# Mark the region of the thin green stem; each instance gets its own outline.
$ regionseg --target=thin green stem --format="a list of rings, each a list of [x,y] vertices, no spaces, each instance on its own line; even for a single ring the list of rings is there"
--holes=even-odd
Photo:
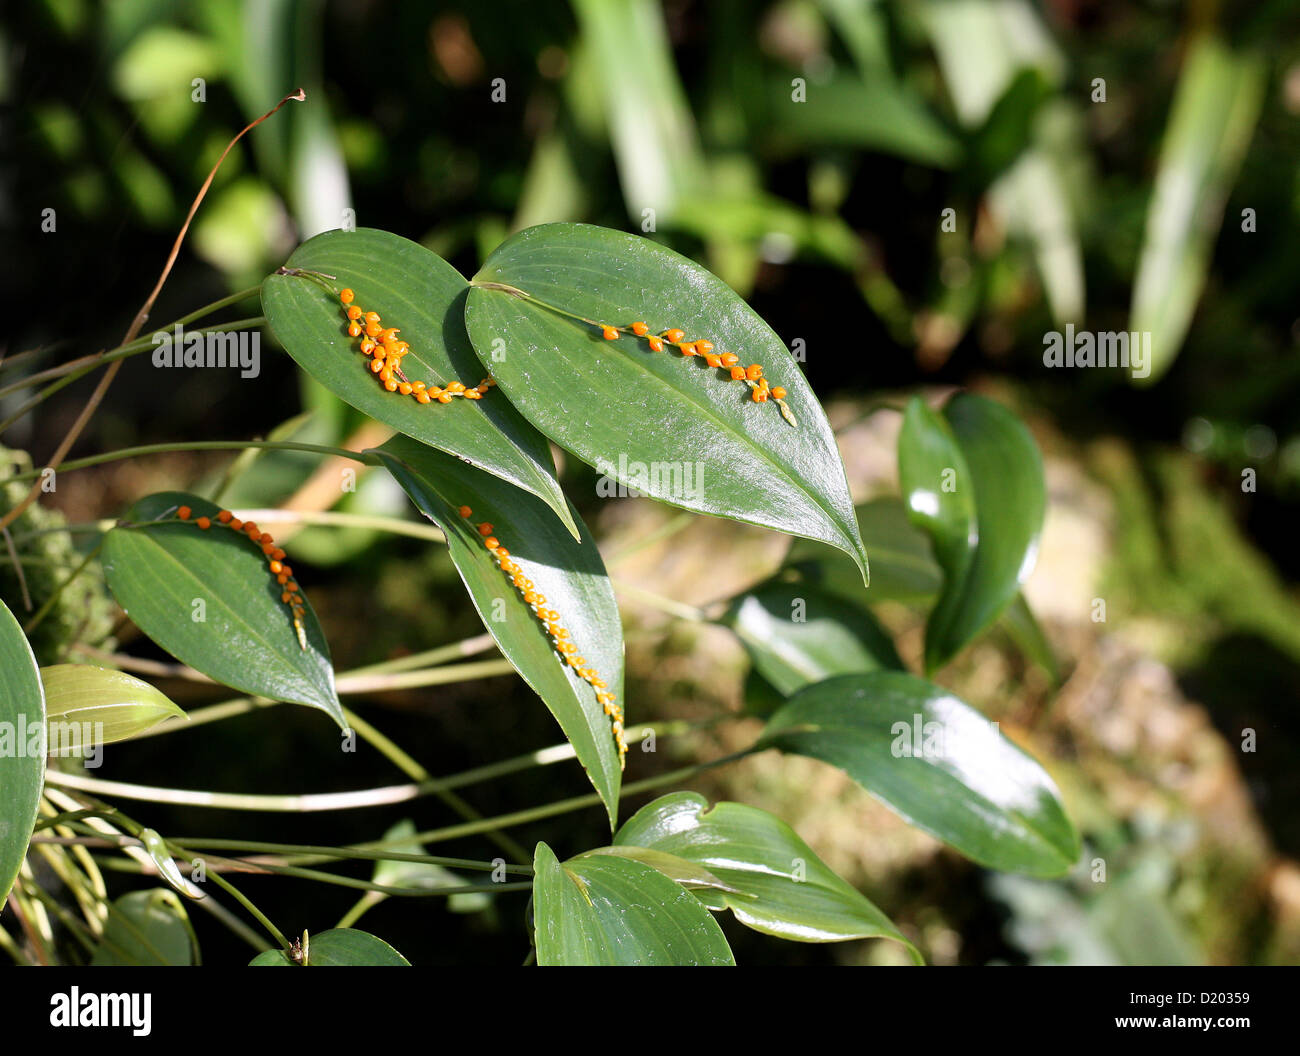
[[[117,812],[110,810],[88,809],[65,811],[46,818],[39,819],[34,825],[33,832],[39,832],[47,828],[68,825],[73,822],[92,817],[108,819],[114,817]]]
[[[0,372],[22,364],[32,359],[38,358],[45,354],[73,344],[72,340],[64,338],[53,341],[45,345],[40,345],[12,355],[5,355],[0,352]]]
[[[143,352],[156,345],[152,335],[162,331],[152,331],[149,337],[141,338],[106,351],[78,358],[19,379],[0,388],[0,397],[54,378],[60,378],[74,373],[81,376],[103,366]],[[196,329],[189,332],[196,334],[245,329],[266,324],[264,316],[254,316]]]
[[[159,329],[170,329],[176,325],[183,325],[259,294],[261,290],[261,283],[259,285],[242,290],[197,309],[189,314],[167,324]]]
[[[469,285],[481,289],[498,291],[531,303],[555,313],[591,326],[599,328],[605,325],[550,304],[516,287],[507,284],[488,281],[481,281],[473,280]]]
[[[233,933],[257,951],[262,952],[270,948],[267,942],[221,903],[214,898],[209,897],[197,901],[197,905],[208,912]]]
[[[64,387],[73,383],[92,371],[95,367],[89,367],[70,374],[62,378],[43,389],[22,405],[7,418],[0,422],[0,434],[5,431],[22,418],[31,410],[38,406]]]
[[[355,676],[382,673],[394,673],[439,665],[451,660],[459,659],[495,648],[496,644],[491,635],[486,633],[411,655],[353,669],[341,674]]]
[[[426,831],[409,838],[405,842],[433,843],[475,835],[498,828],[512,827],[602,804],[599,794],[592,793],[525,810],[501,815],[478,822]],[[735,762],[757,751],[757,747],[753,746],[707,762],[682,768],[626,785],[622,790],[622,798],[680,782],[707,770]],[[382,843],[371,842],[359,845],[370,849]]]
[[[339,679],[401,672],[413,668],[423,668],[494,647],[495,642],[490,635],[484,634],[410,656],[382,662],[339,673]],[[137,735],[136,739],[163,735],[273,706],[278,702],[264,698],[240,697],[187,711],[187,723],[165,723]],[[78,651],[125,669],[159,677],[173,677],[196,681],[211,681],[183,665],[167,664],[116,654],[106,654],[88,647],[79,647]],[[458,678],[466,675],[464,669],[448,669],[458,671]],[[470,677],[480,677],[471,673]]]
[[[368,850],[361,847],[308,845],[235,839],[198,837],[180,839],[176,842],[191,850],[218,850],[300,857],[311,856],[326,859],[409,862],[465,871],[491,872],[499,866],[489,861],[385,850]],[[533,871],[530,865],[505,865],[503,870],[508,874],[531,876]],[[264,864],[260,861],[253,864]]]
[[[344,709],[344,717],[351,727],[409,777],[419,782],[431,781],[430,773],[394,742],[372,725],[351,710]],[[430,791],[466,821],[478,820],[483,816],[461,797],[447,787],[434,786]],[[515,841],[505,834],[493,833],[488,836],[497,846],[520,862],[529,862],[529,854]]]
[[[50,770],[46,773],[47,784],[90,793],[143,801],[219,809],[281,813],[310,813],[387,806],[410,801],[499,775],[512,765],[509,761],[479,768],[446,778],[433,778],[413,783],[345,792],[272,795],[245,793],[226,793],[143,785],[97,778],[78,773],[66,773]],[[572,757],[572,748],[563,745],[551,758],[541,758],[545,753],[534,753],[521,758],[533,760],[529,765],[542,765]],[[580,805],[600,800],[593,795],[584,799]],[[489,826],[477,831],[493,831]],[[625,792],[638,786],[629,785]],[[369,848],[378,844],[360,845]]]
[[[365,892],[338,922],[335,926],[339,930],[353,927],[360,919],[370,909],[384,901],[387,896],[377,892]]]
[[[515,669],[511,663],[504,659],[473,661],[460,664],[450,664],[422,670],[390,674],[342,676],[336,682],[337,691],[341,694],[366,694],[457,683],[491,677],[513,674]]]
[[[370,892],[378,892],[390,897],[413,897],[417,898],[446,897],[457,894],[488,892],[493,893],[531,889],[532,880],[497,883],[453,885],[433,887],[398,887],[298,866],[263,863],[250,863],[242,860],[213,856],[213,860],[244,867],[249,874],[269,873]],[[214,870],[209,870],[209,874],[215,878],[221,874]]]
[[[344,458],[368,465],[379,465],[382,461],[376,456],[330,446],[286,441],[200,441],[163,443],[126,448],[104,454],[64,462],[59,469],[60,473],[153,454],[215,450],[239,450],[251,448],[298,451],[327,456]],[[35,480],[40,476],[42,469],[34,469],[6,478],[11,481]]]
[[[32,962],[23,954],[17,943],[4,927],[0,927],[0,948],[9,955],[17,966],[31,966]]]
[[[260,524],[310,524],[349,528],[366,528],[436,542],[445,542],[445,535],[437,528],[402,518],[332,511],[308,511],[273,509],[248,509],[237,511],[243,520],[253,520]]]
[[[257,907],[232,884],[227,881],[218,871],[210,871],[208,874],[215,883],[239,902],[271,935],[281,949],[288,949],[290,944],[283,934]]]

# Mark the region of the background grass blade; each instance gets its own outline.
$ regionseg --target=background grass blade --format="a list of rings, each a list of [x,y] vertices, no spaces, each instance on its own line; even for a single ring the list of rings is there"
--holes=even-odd
[[[1130,330],[1151,333],[1150,375],[1135,381],[1150,385],[1167,370],[1180,349],[1205,282],[1213,242],[1220,224],[1226,199],[1237,174],[1259,116],[1265,87],[1265,68],[1257,58],[1236,53],[1215,36],[1202,36],[1188,49],[1161,150],[1134,289]]]

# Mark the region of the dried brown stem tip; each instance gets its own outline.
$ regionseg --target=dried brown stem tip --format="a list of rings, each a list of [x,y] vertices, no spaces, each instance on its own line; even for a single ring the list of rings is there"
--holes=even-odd
[[[181,229],[176,238],[155,286],[136,315],[121,342],[124,345],[130,343],[140,332],[175,262],[188,229],[218,170],[233,147],[244,135],[276,113],[289,101],[305,101],[306,95],[301,88],[285,97],[273,108],[249,124],[232,138],[212,168],[194,199]],[[102,401],[124,361],[120,359],[111,363],[84,407],[46,465],[49,470],[57,469]],[[42,481],[37,481],[24,499],[0,518],[0,529],[6,528],[30,506],[41,494]]]

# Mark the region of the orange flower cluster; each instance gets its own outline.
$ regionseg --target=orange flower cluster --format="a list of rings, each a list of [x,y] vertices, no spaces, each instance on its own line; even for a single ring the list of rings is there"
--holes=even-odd
[[[445,404],[457,397],[473,400],[479,400],[495,383],[491,378],[484,378],[477,387],[469,388],[457,380],[446,386],[430,385],[420,380],[410,381],[401,369],[401,360],[409,352],[410,344],[398,338],[399,328],[384,328],[379,312],[366,312],[354,302],[354,290],[345,287],[338,295],[348,321],[348,335],[360,339],[360,351],[371,358],[370,368],[387,391],[411,397],[423,405],[436,401]]]

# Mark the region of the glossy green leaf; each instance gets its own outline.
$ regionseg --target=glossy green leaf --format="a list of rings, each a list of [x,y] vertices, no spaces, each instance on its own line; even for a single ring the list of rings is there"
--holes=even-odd
[[[40,673],[45,692],[47,720],[51,726],[51,749],[70,750],[137,737],[169,718],[186,718],[184,711],[153,686],[124,672],[82,664],[61,664],[41,668]]]
[[[787,823],[765,811],[738,803],[722,802],[709,809],[706,798],[694,792],[676,792],[660,798],[638,811],[616,834],[615,845],[652,848],[703,866],[733,889],[729,891],[704,890],[697,895],[714,909],[730,908],[738,920],[756,930],[795,941],[821,942],[873,937],[887,937],[903,943],[917,957],[915,948],[869,900],[825,865]]]
[[[408,436],[456,456],[541,498],[572,531],[568,507],[555,477],[550,453],[545,441],[498,392],[490,392],[481,400],[422,405],[411,398],[387,392],[369,371],[369,362],[346,332],[346,321],[337,298],[308,278],[272,274],[262,283],[262,306],[273,334],[306,372],[350,405]],[[472,387],[485,375],[465,335],[463,315],[467,283],[455,269],[429,250],[389,232],[362,228],[354,232],[331,231],[307,241],[294,252],[286,266],[329,274],[334,288],[353,287],[358,306],[380,313],[386,325],[398,327],[412,348],[403,362],[408,377],[442,385],[458,380]]]
[[[607,808],[611,824],[615,824],[621,771],[610,722],[592,689],[559,656],[543,626],[490,555],[476,526],[484,522],[494,525],[494,533],[559,618],[588,665],[596,670],[621,703],[623,696],[623,642],[619,611],[599,551],[575,510],[570,512],[582,535],[576,542],[539,500],[463,462],[403,437],[395,437],[376,452],[422,513],[446,533],[449,553],[484,624],[504,654],[553,714]],[[474,511],[469,520],[458,515],[462,505]]]
[[[35,824],[45,768],[45,705],[41,680],[33,652],[20,626],[8,608],[0,600],[0,806],[0,905],[8,894],[24,859]]]
[[[103,936],[91,959],[91,967],[140,966],[192,966],[196,960],[197,943],[183,905],[172,891],[159,889],[130,892],[111,903]]]
[[[533,904],[537,961],[542,966],[599,965],[734,965],[734,960],[720,927],[702,903],[682,886],[643,862],[615,855],[587,855],[561,864],[547,845],[540,842],[535,850]]]
[[[357,929],[340,928],[308,936],[305,966],[411,966],[399,952],[386,942],[371,934]],[[284,951],[272,950],[261,953],[250,962],[250,966],[299,966]]]
[[[288,608],[280,599],[281,588],[269,571],[265,554],[246,537],[221,527],[203,531],[192,524],[181,523],[169,514],[182,504],[191,506],[195,516],[215,516],[219,508],[201,497],[178,492],[162,492],[141,499],[126,515],[127,527],[116,527],[104,538],[103,565],[108,586],[125,612],[145,634],[175,657],[220,683],[247,693],[318,708],[345,727],[335,688],[328,647],[309,601],[304,600],[307,649],[301,649]]]
[[[657,848],[626,843],[620,845],[595,848],[575,857],[575,861],[590,855],[611,855],[637,861],[649,866],[681,885],[696,892],[701,901],[709,905],[710,901],[705,895],[704,889],[714,892],[738,891],[702,865]]]
[[[1258,56],[1236,52],[1214,35],[1202,35],[1188,48],[1162,145],[1133,295],[1131,331],[1150,335],[1149,360],[1130,374],[1136,382],[1150,384],[1167,370],[1181,347],[1206,280],[1211,255],[1227,199],[1259,117],[1266,84],[1266,68]]]
[[[1028,430],[1013,414],[992,401],[969,394],[957,394],[938,415],[916,398],[907,407],[899,440],[899,477],[912,522],[931,537],[936,559],[944,571],[944,588],[927,622],[925,664],[930,673],[944,664],[994,621],[1014,599],[1035,563],[1046,506],[1046,493],[1041,456]]]
[[[722,620],[740,639],[759,673],[782,694],[789,695],[803,686],[837,674],[884,669],[904,669],[892,641],[865,605],[842,598],[809,583],[772,581],[734,598]]]
[[[697,264],[647,239],[588,225],[551,224],[522,231],[497,248],[476,277],[466,304],[467,327],[475,348],[509,398],[549,437],[614,480],[670,504],[827,542],[854,555],[865,579],[867,567],[836,442],[818,401],[780,339],[730,288]],[[629,334],[607,342],[598,329],[563,313],[618,326],[644,320],[655,333],[676,326],[693,338],[708,338],[720,353],[735,352],[744,364],[758,362],[772,385],[784,386],[798,427],[789,426],[773,403],[753,404],[748,387],[669,347],[660,354]],[[527,293],[526,299],[482,283],[502,284]]]
[[[816,758],[842,769],[861,786],[908,821],[981,864],[1001,870],[1046,876],[1064,874],[1079,856],[1079,839],[1061,804],[1056,786],[1038,763],[1002,735],[985,717],[945,689],[911,675],[893,671],[836,677],[803,689],[770,719],[760,744]]]

